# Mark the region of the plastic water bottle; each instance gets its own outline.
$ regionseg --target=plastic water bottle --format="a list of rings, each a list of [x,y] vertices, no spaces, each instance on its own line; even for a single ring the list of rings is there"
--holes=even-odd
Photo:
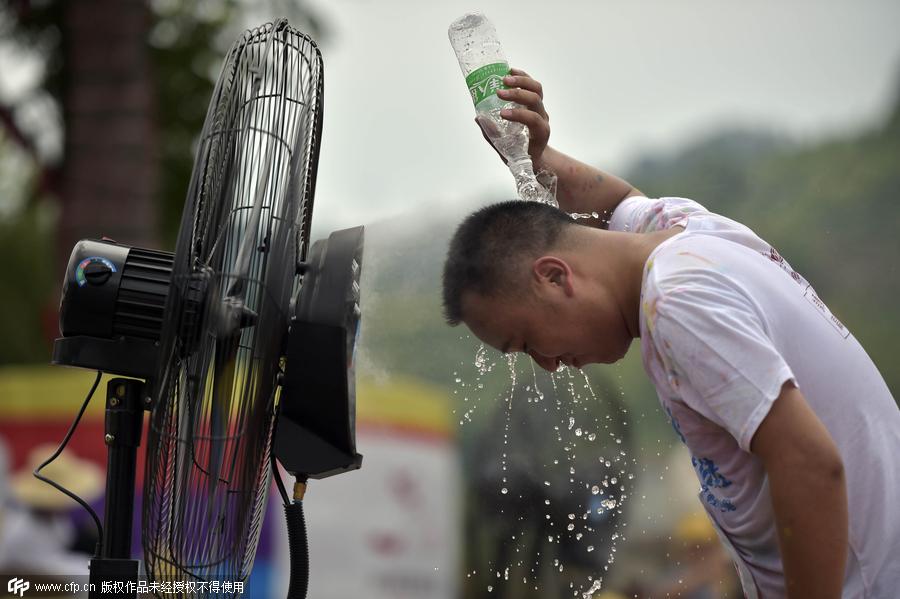
[[[500,115],[501,109],[519,107],[516,103],[504,101],[497,96],[497,89],[507,89],[502,80],[509,72],[509,65],[498,39],[494,26],[482,13],[465,14],[449,26],[448,34],[463,73],[479,119],[491,141],[506,160],[516,182],[518,194],[521,199],[542,201],[556,205],[555,200],[547,190],[538,183],[528,151],[529,137],[527,127],[521,123],[505,120]]]

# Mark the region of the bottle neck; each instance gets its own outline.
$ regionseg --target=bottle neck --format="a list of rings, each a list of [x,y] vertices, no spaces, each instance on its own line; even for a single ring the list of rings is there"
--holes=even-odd
[[[514,173],[523,172],[533,172],[533,166],[532,161],[528,155],[526,157],[514,160],[510,160],[508,163],[509,170]]]

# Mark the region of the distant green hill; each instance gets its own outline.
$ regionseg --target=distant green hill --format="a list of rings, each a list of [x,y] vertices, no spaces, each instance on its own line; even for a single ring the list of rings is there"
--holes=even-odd
[[[815,286],[816,290],[865,347],[881,371],[896,398],[900,398],[900,373],[896,356],[900,334],[900,315],[896,303],[900,290],[900,120],[900,102],[883,127],[854,136],[805,145],[793,143],[775,136],[745,131],[731,131],[706,138],[670,156],[643,158],[625,176],[650,196],[675,195],[691,197],[712,210],[745,223],[770,242]]]

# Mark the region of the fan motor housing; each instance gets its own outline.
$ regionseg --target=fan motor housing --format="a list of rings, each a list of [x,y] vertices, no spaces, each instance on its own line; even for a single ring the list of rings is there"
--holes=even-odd
[[[359,293],[363,240],[363,227],[334,232],[328,239],[313,244],[296,304],[287,343],[286,368],[274,449],[277,457],[289,472],[315,478],[323,478],[361,467],[362,456],[356,452],[356,418],[354,353],[360,324]]]
[[[74,247],[66,271],[59,311],[61,338],[54,343],[53,363],[101,370],[123,375],[147,377],[154,373],[156,356],[171,279],[174,253],[124,245],[108,240],[82,240]]]

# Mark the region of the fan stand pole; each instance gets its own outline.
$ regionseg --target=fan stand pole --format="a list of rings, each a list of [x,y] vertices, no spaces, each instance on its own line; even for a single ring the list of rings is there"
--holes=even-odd
[[[142,435],[144,409],[150,407],[145,382],[136,379],[114,378],[107,385],[104,439],[108,449],[107,472],[103,536],[101,554],[92,558],[90,566],[90,599],[135,599],[137,594],[139,561],[131,559],[131,549],[137,454]]]

